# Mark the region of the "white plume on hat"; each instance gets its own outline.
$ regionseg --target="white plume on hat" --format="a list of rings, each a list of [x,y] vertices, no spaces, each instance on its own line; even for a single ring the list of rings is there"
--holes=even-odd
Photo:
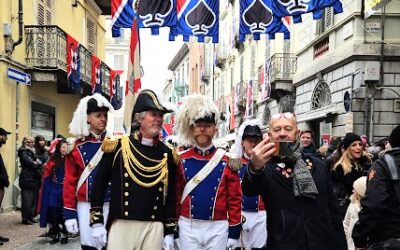
[[[178,141],[180,145],[191,145],[195,143],[193,136],[192,136],[190,127],[194,124],[196,120],[209,116],[212,116],[213,112],[215,115],[215,124],[217,124],[219,119],[219,112],[217,107],[212,100],[212,99],[204,95],[196,94],[187,96],[184,100],[183,103],[178,110],[176,116],[174,129],[177,133],[178,137]]]
[[[98,107],[107,107],[110,111],[114,109],[113,108],[109,101],[103,96],[99,93],[95,93],[95,94],[82,98],[79,103],[76,110],[75,111],[71,122],[69,125],[69,133],[76,137],[80,138],[84,138],[90,134],[90,126],[87,122],[87,104],[90,99],[94,98],[97,102]]]
[[[251,126],[257,126],[261,129],[259,130],[263,130],[263,126],[261,121],[257,119],[252,119],[254,120],[247,120],[242,123],[239,128],[238,131],[235,141],[231,148],[230,152],[240,157],[244,154],[243,153],[242,139],[245,128],[250,125]]]

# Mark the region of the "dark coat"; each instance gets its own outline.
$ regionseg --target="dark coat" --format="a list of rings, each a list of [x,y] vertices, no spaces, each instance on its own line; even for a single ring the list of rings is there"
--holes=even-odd
[[[368,161],[366,157],[362,157],[359,163],[359,168],[355,168],[355,162],[351,161],[352,167],[352,171],[345,175],[343,170],[342,165],[338,165],[335,169],[331,171],[330,175],[331,177],[331,181],[333,189],[333,193],[338,205],[340,215],[343,220],[347,210],[347,208],[350,202],[349,198],[352,194],[353,186],[354,181],[360,177],[366,174],[365,169],[369,168]]]
[[[293,179],[290,175],[293,169],[286,167],[283,169],[277,165],[279,159],[273,159],[268,162],[263,172],[257,174],[246,171],[242,184],[243,193],[248,196],[261,195],[266,207],[267,215],[267,230],[268,234],[267,247],[268,250],[319,250],[323,249],[336,250],[347,249],[347,245],[343,228],[342,222],[339,217],[337,206],[333,198],[332,190],[330,182],[329,174],[323,161],[319,158],[315,156],[310,156],[304,157],[305,161],[312,164],[311,173],[317,187],[319,194],[316,199],[301,197],[295,197],[293,191]]]
[[[9,179],[5,166],[1,153],[0,155],[0,189],[4,188],[9,186]]]
[[[37,157],[33,151],[29,149],[25,148],[20,148],[18,152],[18,156],[20,160],[21,167],[21,171],[19,179],[19,184],[22,190],[23,189],[25,188],[30,189],[38,189],[40,186],[41,180],[41,176],[39,172],[42,167],[42,166],[41,162],[40,164]]]
[[[359,213],[359,220],[354,227],[352,236],[357,247],[365,247],[366,243],[371,244],[380,242],[392,238],[400,238],[400,202],[397,198],[386,162],[382,159],[377,159],[372,165],[368,175],[367,187],[365,196],[361,201],[362,210]],[[394,160],[399,173],[400,171],[400,148],[386,152],[394,157]]]
[[[165,224],[165,233],[173,233],[174,228],[168,228],[169,221],[176,221],[176,207],[175,190],[177,166],[173,156],[172,150],[160,141],[156,146],[152,147],[143,145],[132,135],[129,138],[132,144],[131,151],[139,162],[145,166],[154,166],[156,163],[150,161],[144,157],[156,160],[163,159],[166,153],[168,157],[168,187],[164,205],[164,185],[162,181],[151,187],[144,187],[133,181],[125,167],[122,157],[121,148],[121,142],[114,151],[109,153],[105,153],[96,168],[97,172],[93,186],[90,200],[92,210],[101,214],[104,201],[104,193],[111,180],[111,194],[109,216],[109,224],[116,219],[147,221],[159,221]],[[97,216],[96,220],[91,220],[91,224],[98,223],[104,223],[102,217]],[[157,178],[148,179],[144,179],[139,175],[140,181],[151,182]],[[131,169],[130,171],[136,171]]]

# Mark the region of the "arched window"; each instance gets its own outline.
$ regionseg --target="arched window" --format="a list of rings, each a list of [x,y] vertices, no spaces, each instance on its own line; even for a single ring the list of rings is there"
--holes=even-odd
[[[320,81],[315,88],[312,97],[312,110],[318,109],[323,107],[328,106],[331,104],[331,93],[330,89],[328,85],[325,81]]]

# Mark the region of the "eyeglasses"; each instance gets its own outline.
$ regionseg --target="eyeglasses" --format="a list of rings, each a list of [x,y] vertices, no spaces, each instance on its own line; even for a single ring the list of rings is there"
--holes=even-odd
[[[285,113],[277,113],[271,116],[271,119],[279,119],[283,117],[283,118],[288,119],[296,119],[296,117],[294,113],[287,112]]]

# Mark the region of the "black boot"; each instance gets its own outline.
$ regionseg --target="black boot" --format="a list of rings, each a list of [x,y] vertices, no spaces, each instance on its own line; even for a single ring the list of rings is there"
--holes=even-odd
[[[61,244],[67,244],[68,242],[67,234],[61,233],[60,240]]]
[[[60,234],[58,233],[57,233],[53,235],[52,240],[50,243],[50,244],[54,244],[58,242],[59,242],[60,238]]]

